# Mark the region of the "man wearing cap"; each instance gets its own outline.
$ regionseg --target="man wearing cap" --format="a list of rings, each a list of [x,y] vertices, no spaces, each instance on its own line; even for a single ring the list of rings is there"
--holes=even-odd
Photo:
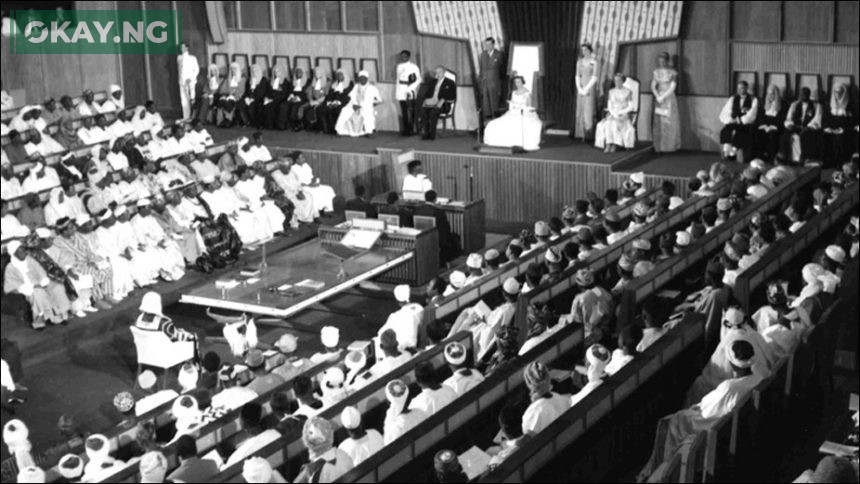
[[[149,199],[142,199],[137,202],[137,212],[130,222],[139,242],[146,247],[147,251],[157,256],[148,260],[159,267],[160,276],[167,281],[176,281],[185,275],[185,259],[176,241],[170,238],[151,214],[151,203]]]
[[[511,325],[516,311],[516,301],[521,288],[519,283],[513,278],[507,278],[502,286],[503,303],[495,308],[485,317],[475,311],[472,318],[459,329],[455,323],[450,334],[463,329],[468,329],[472,331],[474,340],[475,355],[478,360],[483,360],[492,349],[496,340],[496,333],[499,328]]]
[[[9,203],[3,199],[2,204],[2,225],[0,225],[0,231],[2,231],[2,240],[19,237],[25,237],[30,235],[31,231],[26,225],[22,224],[15,214],[8,211],[9,207]]]
[[[71,302],[71,311],[78,317],[85,317],[87,312],[93,312],[97,311],[92,305],[92,292],[89,283],[84,284],[78,276],[65,270],[51,254],[51,249],[53,245],[53,234],[51,230],[41,227],[36,229],[35,234],[38,238],[37,240],[29,239],[27,243],[30,254],[45,271],[51,279],[63,285],[66,293]]]
[[[340,416],[341,423],[349,435],[339,444],[338,449],[347,454],[352,460],[353,465],[357,466],[380,450],[384,447],[384,443],[382,435],[376,430],[372,428],[366,429],[362,426],[362,421],[361,414],[357,408],[353,406],[346,406]]]
[[[193,159],[190,155],[186,154],[181,155],[178,159],[180,165],[184,168],[189,168],[193,171],[196,178],[201,180],[207,177],[217,177],[223,171],[206,156],[206,152],[198,147],[195,149]],[[187,180],[194,180],[189,174],[183,174]],[[235,171],[235,169],[224,171]]]
[[[351,470],[354,466],[352,459],[347,453],[334,446],[334,431],[331,422],[319,416],[315,416],[308,419],[302,430],[302,441],[308,450],[309,462],[302,467],[294,482],[301,483],[333,482],[341,476]]]
[[[248,402],[241,407],[240,419],[243,431],[230,439],[234,444],[238,444],[221,469],[228,468],[232,465],[242,461],[267,445],[281,437],[281,433],[274,429],[264,429],[262,417],[262,407],[259,403],[253,402]]]
[[[156,251],[142,243],[130,222],[130,214],[125,205],[120,204],[113,212],[114,216],[114,222],[109,231],[113,237],[109,243],[114,243],[117,250],[130,260],[136,283],[142,287],[153,283],[159,278],[159,265],[151,263],[157,259]]]
[[[644,188],[645,176],[644,172],[637,172],[633,173],[629,176],[629,180],[633,183],[634,189],[634,197],[638,197],[645,194],[647,190]]]
[[[135,415],[140,416],[150,412],[150,411],[176,399],[179,396],[177,392],[169,388],[155,392],[155,386],[157,382],[157,376],[150,370],[145,370],[138,375],[137,384],[145,395],[136,401],[135,406]]]
[[[558,280],[564,267],[564,258],[558,246],[552,246],[547,249],[544,255],[545,263],[548,271],[542,276],[539,283],[540,285],[552,283]]]
[[[95,96],[92,89],[84,89],[81,100],[77,107],[78,114],[82,117],[93,116],[102,112],[99,104],[95,102]]]
[[[338,328],[334,326],[324,326],[320,332],[320,338],[324,348],[324,351],[313,354],[310,359],[314,364],[335,359],[340,355],[340,351],[338,347],[340,334]]]
[[[449,276],[449,283],[443,292],[442,296],[446,297],[460,289],[464,286],[466,279],[466,274],[458,270],[456,270],[451,272]]]
[[[467,278],[464,285],[469,285],[477,282],[483,275],[483,267],[484,263],[483,256],[478,253],[471,253],[467,258],[466,263],[468,270]]]
[[[412,160],[407,165],[407,173],[404,177],[402,185],[403,198],[407,198],[407,193],[419,193],[422,195],[428,191],[433,189],[432,181],[423,173],[423,163],[419,160]]]
[[[332,187],[328,185],[322,184],[320,179],[314,176],[312,167],[308,164],[306,156],[301,151],[295,151],[289,154],[294,163],[291,168],[291,172],[295,173],[301,185],[302,192],[311,198],[314,207],[314,211],[320,214],[333,211],[333,201],[336,195]]]
[[[365,69],[358,73],[358,84],[349,92],[349,102],[340,112],[335,128],[336,132],[343,136],[358,137],[372,134],[376,127],[376,119],[375,106],[382,103],[381,95],[375,85],[369,83],[369,74]]]
[[[396,67],[396,72],[397,84],[395,88],[395,97],[399,104],[401,113],[400,120],[400,134],[403,136],[411,136],[415,127],[415,112],[416,108],[415,103],[418,88],[423,80],[423,76],[418,66],[410,60],[412,53],[408,50],[403,50],[400,54],[400,61]]]
[[[398,349],[399,345],[395,332],[391,329],[387,329],[380,334],[378,343],[382,356],[369,370],[359,375],[352,386],[353,391],[359,389],[372,381],[385,376],[392,370],[399,367],[407,362],[411,359],[412,355],[406,352],[402,352]]]
[[[426,420],[427,415],[422,409],[407,407],[406,404],[409,398],[409,387],[402,381],[398,379],[389,382],[386,386],[386,397],[389,402],[389,406],[386,412],[383,429],[384,444],[387,445],[394,441],[417,425]]]
[[[446,345],[444,352],[446,361],[449,365],[453,374],[442,383],[450,388],[459,396],[461,396],[480,383],[484,380],[483,375],[469,364],[469,355],[464,345],[458,342],[451,342]]]
[[[824,253],[820,259],[820,265],[827,271],[829,276],[839,279],[843,277],[845,267],[845,263],[847,255],[844,249],[838,245],[832,244],[827,246]]]
[[[135,288],[134,276],[131,266],[131,260],[121,255],[119,250],[114,243],[111,229],[114,223],[112,211],[105,209],[97,216],[93,218],[87,216],[75,221],[78,228],[76,235],[83,239],[77,244],[81,249],[85,245],[89,246],[98,259],[94,261],[99,268],[110,268],[112,274],[113,298],[117,302],[130,293]]]
[[[485,252],[484,256],[485,266],[483,270],[483,274],[486,275],[491,273],[495,271],[501,267],[501,255],[497,249],[490,249]]]
[[[607,232],[607,242],[610,246],[622,239],[627,235],[627,231],[622,228],[622,221],[615,208],[610,208],[605,211],[603,221],[603,225]]]
[[[611,292],[614,297],[620,297],[620,296],[624,289],[634,278],[633,273],[636,262],[634,256],[628,253],[623,253],[619,259],[617,266],[617,268],[619,279],[615,286],[612,288]]]
[[[102,113],[113,112],[118,112],[125,109],[125,101],[122,89],[118,84],[110,84],[108,91],[108,97],[101,105],[100,110]]]
[[[200,195],[201,199],[206,202],[212,214],[216,218],[223,214],[227,216],[244,244],[251,244],[271,238],[273,234],[268,230],[269,226],[254,213],[248,209],[248,204],[241,200],[234,189],[237,178],[231,173],[224,171],[220,177],[227,182],[222,185],[220,180],[208,175],[202,181],[206,191]]]
[[[7,244],[7,251],[10,256],[10,261],[5,268],[3,282],[3,293],[8,294],[17,293],[25,297],[32,310],[32,328],[38,330],[44,330],[46,321],[56,324],[65,324],[71,309],[71,305],[63,285],[50,279],[48,274],[38,262],[29,254],[29,250],[22,245],[19,240],[13,240]]]
[[[24,193],[36,193],[50,189],[61,185],[59,176],[53,167],[46,166],[44,159],[41,155],[35,155],[29,159],[33,162],[28,175],[21,184]]]
[[[708,431],[725,416],[730,414],[738,403],[745,401],[745,397],[762,381],[764,376],[756,373],[754,363],[759,357],[750,343],[743,340],[737,340],[725,348],[726,359],[730,362],[733,376],[721,383],[713,390],[692,406],[665,417],[658,422],[657,436],[664,436],[665,440],[656,442],[651,457],[637,477],[637,482],[643,482],[662,462],[666,461],[674,455],[687,437],[699,432]],[[659,431],[662,427],[666,431]]]
[[[570,314],[565,318],[574,323],[583,324],[586,341],[591,342],[598,342],[603,338],[609,319],[613,313],[613,302],[611,293],[596,283],[593,272],[589,268],[578,269],[573,279],[581,292],[576,295],[572,301]]]
[[[394,290],[394,296],[400,306],[398,310],[390,314],[386,322],[377,333],[379,337],[384,332],[389,329],[394,331],[401,350],[409,348],[417,348],[419,328],[423,319],[424,310],[419,304],[410,302],[411,292],[409,285],[397,285]]]
[[[691,307],[694,311],[705,315],[705,350],[706,354],[712,353],[718,344],[720,337],[720,331],[723,311],[728,307],[731,291],[723,282],[725,271],[724,265],[720,261],[719,257],[715,257],[708,262],[704,277],[705,287],[696,293],[690,295],[686,300],[691,301],[687,306]],[[685,304],[678,308],[683,310]]]

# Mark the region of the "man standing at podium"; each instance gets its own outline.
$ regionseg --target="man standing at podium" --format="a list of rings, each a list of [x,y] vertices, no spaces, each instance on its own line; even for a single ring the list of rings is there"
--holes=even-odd
[[[422,199],[424,194],[428,191],[432,190],[433,186],[431,181],[423,172],[423,163],[419,160],[412,160],[407,165],[407,174],[404,178],[402,186],[403,199]]]
[[[402,136],[411,136],[414,127],[415,119],[415,101],[418,88],[422,80],[421,72],[418,66],[410,60],[412,54],[407,50],[403,50],[400,54],[400,62],[396,68],[396,75],[397,81],[395,95],[401,109],[401,127],[400,131]]]

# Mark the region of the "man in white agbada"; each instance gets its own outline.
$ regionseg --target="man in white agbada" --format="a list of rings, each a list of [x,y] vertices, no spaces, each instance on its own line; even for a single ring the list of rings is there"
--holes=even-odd
[[[352,460],[353,465],[356,466],[383,448],[384,444],[382,435],[376,430],[372,428],[364,429],[361,420],[361,414],[357,408],[353,406],[346,406],[341,413],[341,423],[348,433],[348,437],[343,440],[337,448],[349,455]]]
[[[235,186],[235,190],[243,200],[247,202],[252,211],[262,216],[268,226],[268,231],[273,234],[283,232],[286,219],[283,213],[267,195],[265,189],[265,179],[258,176],[254,176],[254,171],[246,166],[242,166],[237,171],[241,177]]]
[[[272,160],[272,156],[269,150],[263,143],[263,133],[258,131],[252,134],[253,142],[249,143],[246,137],[241,137],[237,143],[239,148],[238,155],[244,161],[247,166],[252,166],[255,162],[260,161],[266,162]]]
[[[602,384],[603,380],[607,375],[605,370],[607,366],[612,360],[612,355],[607,348],[600,344],[592,344],[586,352],[586,371],[587,383],[575,394],[571,396],[570,405],[573,406],[578,403],[595,389]]]
[[[21,185],[24,193],[36,193],[47,190],[60,185],[60,181],[59,176],[54,168],[46,166],[44,160],[41,156],[34,156],[34,165],[30,168],[28,176],[24,179]]]
[[[205,150],[198,146],[194,151],[195,159],[186,166],[191,168],[198,179],[202,179],[211,176],[220,176],[221,171],[218,166],[209,159],[206,155]],[[188,160],[188,155],[182,155],[179,159],[180,164]]]
[[[101,249],[114,266],[114,274],[119,273],[118,266],[126,265],[135,283],[139,286],[146,286],[154,283],[158,274],[158,268],[147,260],[147,256],[153,256],[138,250],[139,244],[133,230],[128,223],[118,223],[117,217],[127,215],[125,206],[119,206],[114,213],[108,210],[99,218],[100,226],[95,232]]]
[[[376,335],[379,336],[385,331],[389,329],[393,330],[396,335],[400,350],[402,351],[408,348],[417,348],[418,340],[418,330],[423,318],[423,307],[418,304],[410,302],[411,292],[409,285],[397,285],[394,290],[394,297],[400,305],[400,309],[390,314],[386,322],[380,329]]]
[[[302,152],[294,152],[290,155],[294,162],[291,169],[296,175],[302,186],[302,191],[310,196],[313,201],[315,211],[321,213],[324,211],[333,211],[333,201],[335,193],[331,186],[320,184],[320,179],[315,177],[311,168]]]
[[[171,127],[171,136],[165,140],[163,148],[162,157],[167,156],[174,156],[185,153],[191,153],[198,149],[198,145],[193,142],[186,134],[185,129],[182,125],[176,124]]]
[[[373,381],[386,375],[394,369],[399,367],[407,362],[411,359],[412,355],[406,352],[401,352],[398,348],[398,343],[394,331],[389,329],[383,332],[379,338],[379,345],[382,357],[367,371],[357,376],[351,387],[356,390]]]
[[[755,364],[759,356],[751,343],[744,340],[735,340],[731,345],[720,348],[732,369],[731,375],[691,407],[665,417],[659,421],[652,455],[640,473],[637,482],[644,482],[661,463],[670,459],[687,437],[709,429],[721,419],[732,412],[737,404],[743,400],[767,375],[763,375],[758,372],[759,366]]]
[[[48,135],[39,132],[35,130],[32,131],[28,140],[24,147],[24,148],[28,155],[39,154],[43,156],[47,156],[66,151],[65,148]]]
[[[480,307],[486,307],[485,303],[463,310],[449,332],[449,336],[464,330],[472,331],[476,358],[480,360],[484,357],[485,353],[491,350],[496,337],[496,329],[511,323],[516,311],[516,300],[521,288],[519,283],[513,278],[509,278],[503,282],[502,291],[505,302],[486,314],[481,313]]]
[[[369,73],[363,70],[358,73],[358,84],[350,91],[349,102],[341,111],[335,126],[338,135],[356,137],[367,135],[374,132],[376,119],[375,106],[383,101],[376,86],[369,83]]]
[[[127,157],[122,151],[126,141],[124,138],[120,137],[112,140],[109,145],[109,150],[107,153],[106,161],[114,171],[127,169],[129,167],[129,163]]]
[[[138,174],[136,169],[129,167],[122,171],[122,179],[116,183],[120,198],[120,203],[129,203],[152,197],[153,193],[144,181],[145,177]]]
[[[164,121],[157,109],[154,101],[148,100],[143,107],[136,108],[132,123],[135,128],[135,136],[144,131],[148,131],[152,136],[154,140],[157,135],[164,127]]]
[[[464,345],[458,342],[451,342],[446,345],[444,352],[446,361],[449,365],[453,374],[442,383],[451,388],[459,396],[461,396],[472,388],[482,382],[484,378],[481,372],[471,366],[467,361],[468,353]]]
[[[90,89],[86,89],[82,95],[82,99],[77,106],[78,113],[81,117],[94,116],[101,113],[101,107],[95,100],[94,92]]]
[[[184,41],[181,46],[182,51],[177,59],[179,78],[179,88],[183,119],[190,119],[192,107],[196,96],[196,84],[200,69],[196,57],[189,52],[189,45]]]
[[[311,223],[319,214],[315,209],[312,197],[308,194],[304,193],[302,185],[296,173],[293,169],[293,163],[291,158],[284,158],[279,160],[278,169],[272,172],[272,178],[284,192],[286,197],[294,204],[294,215],[298,222]]]
[[[458,398],[458,394],[451,387],[441,384],[437,381],[435,369],[431,362],[425,361],[420,363],[416,366],[414,371],[416,380],[421,390],[419,394],[415,396],[410,403],[409,408],[422,410],[429,416],[434,414]]]
[[[32,309],[32,328],[39,330],[44,329],[46,320],[56,324],[64,323],[69,316],[71,304],[65,292],[63,285],[50,279],[41,265],[31,257],[19,241],[13,240],[7,244],[7,250],[10,255],[10,262],[6,265],[3,282],[3,293],[8,294],[17,293],[22,295],[26,298]]]
[[[94,220],[87,215],[80,216],[75,220],[81,240],[78,245],[88,245],[92,252],[106,259],[111,269],[113,294],[111,294],[115,301],[119,301],[128,295],[134,288],[134,280],[131,268],[131,262],[128,258],[121,256],[112,243],[108,246],[104,246],[103,242],[111,242],[110,232],[101,226],[101,222],[113,217],[111,210],[105,210],[98,220]]]
[[[389,402],[389,407],[386,412],[383,430],[384,442],[385,446],[389,444],[411,429],[425,420],[428,416],[423,410],[416,408],[406,408],[406,403],[409,396],[409,388],[402,380],[393,380],[386,385],[386,396]]]
[[[108,91],[108,97],[101,106],[101,112],[105,113],[110,112],[116,112],[125,109],[125,103],[124,94],[121,87],[116,84],[110,84]]]
[[[59,219],[66,217],[74,219],[78,216],[87,213],[80,198],[75,195],[75,189],[74,185],[70,184],[65,192],[62,187],[54,187],[50,192],[48,201],[44,207],[45,221],[48,226],[55,226]]]
[[[203,181],[206,191],[199,196],[206,202],[215,218],[225,213],[242,240],[243,244],[250,244],[271,238],[273,234],[269,229],[268,223],[248,208],[247,203],[243,203],[230,183],[235,183],[236,178],[232,173],[224,172],[221,176],[227,183],[222,186],[220,181],[209,175]]]
[[[147,199],[142,199],[137,202],[138,212],[130,222],[139,241],[150,251],[158,256],[149,262],[158,266],[160,274],[166,281],[176,281],[185,275],[185,262],[181,251],[176,241],[167,236],[161,226],[151,214],[151,202]]]
[[[198,147],[204,147],[214,144],[214,140],[208,131],[203,126],[202,122],[198,119],[195,119],[190,122],[191,129],[187,131],[186,135],[193,144]]]
[[[131,122],[132,113],[125,110],[120,110],[117,114],[116,120],[107,127],[107,131],[111,138],[116,138],[128,135],[134,136],[134,126]]]

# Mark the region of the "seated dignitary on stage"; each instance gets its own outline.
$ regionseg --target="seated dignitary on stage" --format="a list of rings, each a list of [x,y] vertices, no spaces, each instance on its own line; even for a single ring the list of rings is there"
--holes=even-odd
[[[785,111],[783,108],[783,101],[781,92],[778,86],[774,85],[770,85],[767,89],[761,121],[755,133],[755,155],[763,158],[769,161],[773,159],[779,150],[779,142],[783,129],[785,117]]]
[[[525,86],[525,79],[521,76],[517,76],[512,79],[513,87],[507,109],[504,115],[489,122],[486,127],[484,137],[484,144],[492,146],[509,147],[520,146],[527,151],[534,151],[539,149],[542,127],[542,123],[535,110],[534,103],[530,92]]]
[[[755,123],[758,111],[758,99],[749,93],[749,84],[745,81],[737,82],[736,94],[728,99],[719,116],[719,120],[724,125],[720,133],[720,141],[722,148],[722,156],[726,159],[734,159],[739,149],[744,151],[744,158],[748,157],[748,152],[752,147]]]
[[[830,99],[829,109],[824,117],[824,133],[821,148],[821,157],[828,166],[835,167],[847,160],[857,149],[858,135],[854,128],[857,124],[857,113],[853,113],[850,104],[850,97],[849,90],[844,83],[839,83],[833,89]]]
[[[456,83],[452,79],[448,77],[448,73],[444,66],[438,66],[435,71],[435,76],[436,80],[433,89],[423,101],[420,110],[420,114],[422,139],[434,140],[436,136],[436,128],[439,116],[445,114],[449,114],[457,97],[457,90]]]
[[[822,115],[822,108],[821,104],[811,99],[811,90],[807,87],[802,87],[798,100],[792,103],[786,116],[785,125],[786,130],[782,138],[782,152],[786,158],[794,162],[805,162],[811,159],[818,159],[821,139]]]
[[[335,73],[335,79],[330,88],[323,102],[317,109],[317,114],[320,128],[324,133],[331,134],[335,134],[335,127],[341,111],[343,107],[349,104],[350,93],[354,86],[354,82],[350,79],[347,79],[343,69],[338,69]]]
[[[635,102],[632,91],[624,86],[625,76],[617,72],[614,77],[614,86],[609,92],[607,102],[606,117],[597,124],[595,135],[595,147],[604,148],[604,152],[616,151],[619,147],[633,148],[635,140],[635,131],[630,114],[635,108]]]
[[[372,134],[376,127],[376,119],[375,106],[382,102],[381,96],[376,86],[369,83],[369,73],[363,69],[358,76],[358,82],[349,93],[349,102],[340,112],[335,128],[338,135],[356,137]]]

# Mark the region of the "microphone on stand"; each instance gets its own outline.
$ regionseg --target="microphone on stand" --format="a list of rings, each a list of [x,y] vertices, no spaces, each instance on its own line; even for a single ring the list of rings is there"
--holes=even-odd
[[[454,185],[454,194],[455,200],[459,200],[458,190],[457,177],[456,177],[452,175],[448,175],[450,176],[446,176],[446,179],[452,180]]]
[[[474,172],[473,168],[469,165],[463,165],[464,169],[468,170],[469,182],[469,201],[473,201],[474,185]]]

